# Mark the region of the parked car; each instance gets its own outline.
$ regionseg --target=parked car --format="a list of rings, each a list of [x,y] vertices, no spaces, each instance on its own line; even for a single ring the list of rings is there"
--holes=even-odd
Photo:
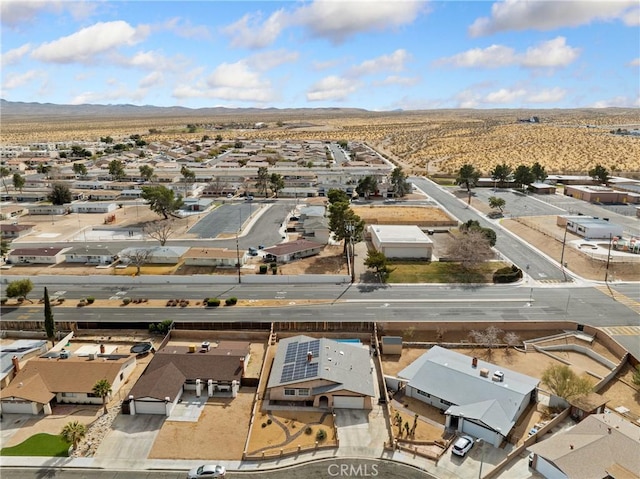
[[[468,451],[472,448],[474,443],[474,439],[469,436],[462,436],[455,442],[452,448],[452,453],[461,457],[465,456]]]
[[[226,471],[225,467],[221,465],[202,465],[192,469],[188,472],[187,479],[219,478],[225,477]]]
[[[248,250],[249,255],[252,256],[257,256],[258,254],[258,252],[256,248],[254,247],[249,247]]]
[[[227,198],[233,198],[233,194],[232,193],[228,193],[227,196]]]

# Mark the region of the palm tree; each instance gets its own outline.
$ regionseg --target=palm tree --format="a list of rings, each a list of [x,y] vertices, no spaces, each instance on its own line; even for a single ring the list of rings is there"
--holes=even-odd
[[[94,385],[92,389],[92,393],[96,396],[101,397],[103,402],[104,414],[108,414],[107,403],[107,396],[111,393],[112,389],[110,382],[106,379],[99,379]]]
[[[73,445],[73,449],[76,450],[79,443],[86,435],[86,426],[78,421],[73,421],[66,424],[62,430],[60,434],[64,440]]]
[[[480,172],[476,170],[474,166],[470,164],[464,164],[460,169],[457,176],[456,180],[456,184],[461,186],[464,185],[467,189],[469,204],[471,199],[471,188],[476,186],[480,177]]]

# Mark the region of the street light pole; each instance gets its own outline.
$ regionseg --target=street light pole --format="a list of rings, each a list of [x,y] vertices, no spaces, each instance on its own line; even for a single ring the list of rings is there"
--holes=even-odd
[[[239,250],[238,231],[236,231],[236,245],[237,263],[238,283],[239,284],[241,284],[241,268]]]
[[[484,458],[484,441],[482,438],[478,439],[477,439],[476,443],[480,446],[481,452],[481,458],[478,476],[478,479],[482,479],[482,473]]]
[[[566,243],[567,232],[567,228],[568,224],[565,224],[564,234],[563,238],[561,256],[560,260],[562,272],[564,276],[564,281],[566,282],[567,281],[567,277],[565,269],[564,259],[564,255]]]

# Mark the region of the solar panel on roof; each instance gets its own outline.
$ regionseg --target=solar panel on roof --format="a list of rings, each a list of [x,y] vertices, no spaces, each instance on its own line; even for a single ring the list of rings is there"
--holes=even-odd
[[[281,382],[286,382],[291,381],[293,376],[294,366],[293,364],[288,364],[283,367],[281,378]]]
[[[308,378],[317,376],[318,370],[318,363],[309,363],[307,366],[305,378]]]
[[[298,342],[292,342],[294,343],[290,343],[287,347],[287,350],[285,356],[285,363],[290,363],[295,361],[298,347]]]

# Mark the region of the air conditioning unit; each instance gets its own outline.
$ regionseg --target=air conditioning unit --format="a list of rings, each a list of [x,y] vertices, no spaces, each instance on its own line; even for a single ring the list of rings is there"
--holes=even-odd
[[[70,352],[66,350],[62,349],[59,354],[59,358],[62,359],[68,359],[70,356]]]
[[[503,382],[504,378],[504,373],[501,371],[495,371],[492,378],[492,381],[499,382]]]

